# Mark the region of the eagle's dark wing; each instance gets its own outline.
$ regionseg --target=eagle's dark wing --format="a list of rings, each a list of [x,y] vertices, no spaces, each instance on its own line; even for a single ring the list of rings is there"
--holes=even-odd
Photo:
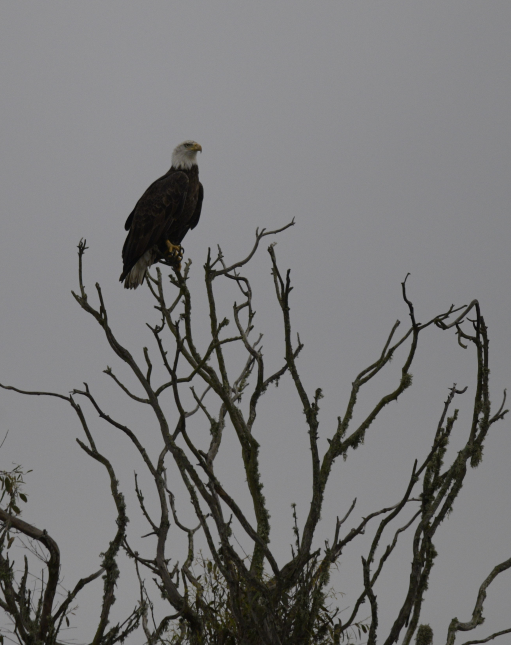
[[[153,183],[144,193],[127,219],[125,227],[129,232],[122,250],[123,264],[123,272],[121,276],[121,281],[125,277],[144,253],[160,242],[172,223],[178,221],[185,203],[189,180],[185,173],[177,171],[171,171]]]
[[[191,219],[190,218],[189,228],[194,229],[199,222],[204,194],[203,185],[199,182],[199,189],[197,203],[195,211]]]
[[[169,221],[165,235],[173,244],[180,245],[189,230],[194,228],[197,224],[199,220],[202,206],[203,196],[203,188],[198,179],[195,185],[192,178],[188,188],[187,199],[188,201],[182,217],[175,220]]]

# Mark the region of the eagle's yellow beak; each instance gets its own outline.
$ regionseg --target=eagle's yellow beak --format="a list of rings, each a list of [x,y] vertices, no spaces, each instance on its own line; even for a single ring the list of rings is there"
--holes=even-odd
[[[199,151],[202,152],[202,146],[200,144],[196,143],[195,143],[191,150],[195,151]]]

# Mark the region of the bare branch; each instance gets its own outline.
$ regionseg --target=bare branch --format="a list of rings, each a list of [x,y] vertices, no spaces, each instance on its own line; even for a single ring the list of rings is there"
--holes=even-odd
[[[104,373],[111,377],[118,386],[132,399],[136,401],[141,403],[150,404],[149,399],[145,399],[137,396],[130,392],[119,380],[115,375],[110,367],[106,366],[108,367],[104,370]]]
[[[491,572],[483,582],[480,587],[474,608],[472,613],[472,617],[470,621],[464,623],[460,622],[457,618],[453,618],[448,628],[447,645],[453,645],[456,637],[456,632],[461,631],[471,631],[484,622],[483,612],[483,608],[487,593],[487,589],[499,574],[507,570],[511,567],[511,557],[509,559],[495,566]],[[511,629],[495,634],[482,641],[472,641],[469,643],[480,643],[485,642],[511,630]],[[464,645],[468,645],[466,642]]]
[[[467,641],[462,645],[474,645],[488,642],[489,641],[494,639],[499,636],[509,633],[511,633],[511,628],[508,628],[508,629],[497,632],[491,635],[484,639],[480,640],[477,640]]]
[[[294,217],[291,222],[279,229],[271,231],[266,231],[266,229],[256,229],[256,240],[253,249],[245,259],[235,263],[224,269],[214,272],[214,277],[227,274],[238,268],[240,268],[249,262],[257,250],[261,239],[266,236],[280,233],[294,225],[295,222]]]
[[[6,390],[11,390],[18,393],[28,395],[43,396],[47,396],[60,398],[69,402],[70,398],[64,395],[57,393],[41,391],[27,391],[16,388],[12,386],[7,386],[0,383],[0,387]]]

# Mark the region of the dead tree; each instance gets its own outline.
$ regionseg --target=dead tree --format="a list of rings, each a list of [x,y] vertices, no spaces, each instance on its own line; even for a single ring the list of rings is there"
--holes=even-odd
[[[277,370],[268,374],[259,336],[255,335],[252,289],[244,271],[264,237],[283,231],[294,222],[276,231],[258,231],[252,252],[243,260],[227,265],[221,251],[207,258],[204,275],[209,311],[209,337],[206,343],[194,337],[188,263],[182,273],[174,266],[168,285],[160,270],[146,280],[161,318],[158,324],[149,327],[155,340],[152,353],[144,346],[145,364],[138,364],[129,350],[120,343],[110,323],[101,288],[96,284],[98,305],[92,303],[83,282],[84,241],[79,244],[79,289],[73,298],[101,327],[111,350],[129,368],[139,384],[137,393],[129,389],[110,367],[105,370],[126,395],[152,411],[161,436],[161,453],[152,461],[143,442],[143,433],[117,420],[101,407],[88,384],[68,395],[45,392],[30,392],[2,385],[21,394],[55,396],[67,402],[75,410],[85,435],[78,445],[106,469],[117,512],[117,531],[104,555],[101,568],[79,581],[62,602],[56,602],[56,588],[60,574],[59,547],[49,534],[21,520],[11,506],[0,510],[3,527],[0,542],[0,607],[12,618],[14,636],[23,644],[58,643],[62,624],[81,589],[102,577],[104,588],[98,624],[90,635],[90,644],[103,645],[119,642],[140,626],[148,644],[166,643],[263,645],[333,644],[355,640],[355,628],[367,634],[368,645],[401,643],[408,645],[417,631],[417,643],[431,643],[431,628],[419,624],[422,605],[436,553],[434,542],[436,531],[452,509],[469,469],[481,462],[484,442],[491,427],[506,415],[505,402],[493,414],[490,403],[487,328],[477,300],[463,307],[452,307],[423,323],[417,322],[404,279],[401,292],[411,323],[400,337],[396,321],[378,358],[354,378],[346,410],[329,433],[328,448],[321,454],[318,443],[321,388],[309,393],[303,383],[298,360],[303,346],[299,336],[293,337],[290,314],[291,272],[281,273],[273,244],[268,248],[277,302],[281,309],[284,335],[284,360]],[[413,465],[399,502],[375,511],[345,530],[355,508],[355,500],[344,517],[331,522],[332,539],[319,549],[317,531],[332,467],[362,443],[370,427],[386,405],[398,399],[412,384],[411,370],[422,333],[429,328],[454,333],[460,346],[473,348],[477,359],[477,380],[471,425],[465,431],[465,444],[450,463],[445,463],[447,446],[459,413],[452,401],[466,390],[453,385],[443,406],[429,453]],[[287,562],[279,562],[270,547],[271,523],[261,480],[257,420],[258,406],[267,389],[282,378],[290,379],[305,417],[312,465],[309,511],[301,530],[294,511],[295,545]],[[154,551],[141,554],[131,546],[127,530],[126,506],[112,463],[97,444],[88,426],[83,402],[133,444],[150,474],[159,508],[157,519],[150,514],[137,479],[134,483],[138,502],[155,541]],[[389,633],[380,633],[376,588],[379,577],[403,532],[412,531],[413,556],[407,590]],[[362,590],[344,622],[326,601],[331,570],[350,543],[372,526],[375,535],[361,563]],[[231,425],[239,443],[251,508],[240,508],[215,465],[227,424]],[[44,546],[47,574],[35,599],[27,588],[28,564],[18,577],[6,547],[14,534],[29,537]],[[122,549],[134,560],[140,587],[140,601],[123,623],[108,627],[119,571],[116,558]],[[400,349],[401,375],[358,425],[353,425],[354,412],[363,388],[385,368]],[[178,471],[196,516],[196,526],[184,526],[176,513],[175,491],[170,490],[166,474],[169,462]],[[446,642],[453,645],[458,631],[467,631],[481,624],[486,588],[499,573],[511,567],[511,559],[497,566],[482,584],[471,622],[452,620]],[[228,321],[219,317],[215,295],[218,284],[233,280],[242,299],[233,305],[234,334],[227,334]],[[144,579],[144,571],[156,580],[169,612],[159,619]],[[170,559],[183,561],[183,555],[170,552],[171,527],[187,536],[188,548],[182,565],[170,566]],[[202,415],[208,442],[200,446],[189,437],[188,421],[192,415]],[[228,346],[244,357],[241,370],[231,374],[225,353]],[[156,383],[153,373],[154,349],[166,372],[165,380]],[[248,559],[240,550],[234,530],[243,532],[252,547]],[[195,546],[198,532],[208,545],[208,556],[199,556]],[[184,388],[191,388],[195,406],[187,410],[182,400]],[[362,604],[370,608],[370,621],[361,623]],[[169,398],[174,402],[174,415],[163,412]],[[392,530],[390,542],[382,549],[383,532]],[[486,640],[510,631],[491,634]]]

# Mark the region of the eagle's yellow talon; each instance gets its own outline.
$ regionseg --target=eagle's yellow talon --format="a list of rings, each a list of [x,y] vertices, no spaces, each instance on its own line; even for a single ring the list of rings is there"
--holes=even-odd
[[[179,256],[182,255],[182,249],[180,245],[175,245],[173,244],[168,240],[165,241],[169,254],[171,255],[175,255]]]

